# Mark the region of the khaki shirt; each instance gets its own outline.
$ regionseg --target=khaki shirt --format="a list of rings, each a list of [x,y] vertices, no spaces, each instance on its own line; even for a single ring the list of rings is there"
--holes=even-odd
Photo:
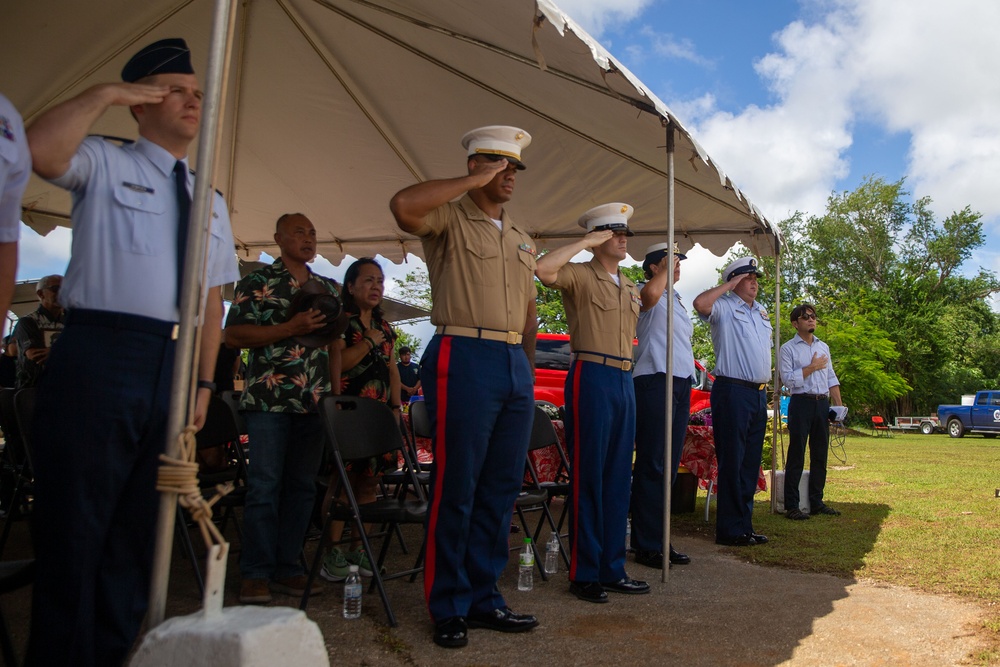
[[[438,326],[458,326],[520,332],[524,331],[529,302],[535,299],[534,271],[536,264],[535,247],[528,235],[516,227],[506,212],[502,212],[503,231],[466,195],[456,202],[451,202],[432,211],[416,234],[421,237],[432,290],[432,304],[431,322]]]
[[[568,263],[560,269],[552,286],[561,289],[570,333],[571,346],[574,352],[592,352],[631,360],[636,326],[639,316],[641,300],[636,285],[618,271],[619,287],[596,258],[587,263]]]

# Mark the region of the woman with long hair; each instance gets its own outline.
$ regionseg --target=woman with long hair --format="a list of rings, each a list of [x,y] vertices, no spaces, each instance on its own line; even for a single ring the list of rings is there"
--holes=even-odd
[[[342,339],[334,343],[341,348],[342,366],[339,394],[371,398],[387,403],[398,419],[400,408],[400,377],[394,359],[395,332],[385,319],[381,306],[384,289],[384,275],[378,262],[371,258],[361,258],[350,265],[344,277],[341,296],[345,311],[351,317]],[[397,467],[396,458],[391,457],[349,461],[345,463],[353,491],[359,504],[375,501],[379,474]],[[349,564],[358,565],[362,576],[372,576],[371,564],[361,545],[360,535],[354,535],[350,550],[346,551],[334,546],[324,560],[321,576],[330,581],[341,581],[347,577]],[[342,538],[344,522],[336,521],[331,524],[331,540],[335,543]],[[328,506],[335,480],[331,480],[330,491],[324,505]],[[346,493],[342,492],[341,497],[346,499]]]

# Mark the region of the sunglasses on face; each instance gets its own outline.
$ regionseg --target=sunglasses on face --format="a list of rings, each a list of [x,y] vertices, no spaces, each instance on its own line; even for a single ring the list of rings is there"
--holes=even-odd
[[[803,320],[816,320],[817,318],[816,314],[812,313],[813,314],[808,314],[802,315],[796,319]]]

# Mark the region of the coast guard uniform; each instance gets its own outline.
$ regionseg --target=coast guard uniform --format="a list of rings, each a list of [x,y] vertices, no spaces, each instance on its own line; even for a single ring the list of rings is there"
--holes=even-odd
[[[773,331],[766,310],[755,300],[751,306],[731,291],[717,298],[708,319],[716,358],[715,379],[711,393],[712,418],[718,467],[718,504],[716,534],[717,541],[730,541],[754,534],[752,523],[753,500],[756,489],[767,419],[767,398],[766,387],[771,378],[771,350]],[[747,272],[746,267],[757,270],[752,258],[743,258],[732,263],[723,274],[727,282],[732,276]]]
[[[496,584],[508,560],[508,534],[514,502],[520,490],[534,413],[532,372],[520,341],[530,301],[534,299],[535,250],[529,236],[518,228],[504,210],[499,227],[467,196],[431,211],[418,234],[422,239],[434,299],[431,320],[438,328],[423,357],[420,376],[434,434],[425,576],[425,595],[431,617],[437,620],[488,614],[507,605]]]
[[[625,535],[630,492],[632,453],[635,430],[635,399],[631,375],[633,339],[640,308],[640,298],[635,284],[618,271],[616,282],[596,258],[587,263],[569,263],[560,268],[554,286],[562,292],[574,356],[565,384],[566,412],[566,439],[571,460],[572,484],[570,511],[570,539],[571,559],[569,577],[571,582],[617,582],[625,578]]]
[[[665,290],[653,308],[640,313],[636,330],[638,340],[636,364],[633,373],[636,402],[636,424],[635,457],[631,494],[631,511],[632,521],[631,546],[637,552],[663,552],[663,516],[665,501],[663,488],[664,468],[665,421],[663,412],[666,401],[666,367],[668,294]],[[689,417],[692,380],[695,370],[691,340],[693,325],[678,293],[674,290],[674,314],[672,332],[672,367],[673,401],[672,463],[671,480],[675,480],[684,445]],[[664,243],[652,245],[646,254],[646,262],[656,263],[669,253],[669,245]],[[682,260],[687,257],[674,249],[674,255]]]
[[[147,608],[159,501],[156,482],[159,455],[164,451],[178,316],[177,273],[179,209],[175,170],[182,171],[190,192],[193,184],[185,160],[179,162],[163,148],[144,139],[123,147],[93,136],[81,144],[67,172],[51,182],[72,192],[73,251],[59,298],[69,312],[64,330],[53,348],[38,387],[38,409],[33,426],[35,453],[35,506],[37,569],[28,660],[30,664],[120,664],[128,654]],[[215,195],[208,253],[207,287],[238,280],[232,234],[224,200]]]
[[[31,174],[31,158],[21,117],[10,101],[0,93],[0,243],[15,243],[19,240],[20,224],[21,200]]]

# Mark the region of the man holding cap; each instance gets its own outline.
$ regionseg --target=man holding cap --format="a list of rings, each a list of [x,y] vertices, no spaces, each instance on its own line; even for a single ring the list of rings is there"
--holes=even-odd
[[[531,238],[514,224],[503,205],[512,198],[517,171],[525,168],[520,153],[532,140],[528,133],[516,127],[490,126],[468,132],[461,140],[467,156],[467,176],[418,183],[395,194],[389,205],[400,229],[422,238],[433,296],[431,319],[437,330],[422,358],[421,381],[431,421],[434,462],[430,484],[424,595],[435,626],[434,642],[448,648],[466,646],[468,627],[508,632],[526,631],[538,625],[535,616],[514,613],[495,584],[507,564],[510,519],[521,485],[534,414],[532,370],[537,326],[534,279],[535,251]],[[466,401],[475,396],[474,409]]]
[[[631,375],[633,340],[641,302],[636,286],[618,269],[627,252],[628,220],[634,211],[631,205],[612,202],[589,210],[578,221],[589,232],[576,242],[546,254],[538,260],[536,275],[544,284],[561,290],[569,327],[573,361],[566,379],[566,439],[570,452],[573,481],[570,500],[570,592],[586,602],[607,603],[607,590],[631,595],[651,592],[648,583],[631,579],[625,571],[625,537],[629,499],[636,403]],[[588,263],[567,263],[582,250],[592,250],[594,258]]]
[[[185,248],[193,182],[187,164],[188,147],[199,130],[202,92],[192,69],[189,50],[182,39],[163,39],[132,56],[122,71],[123,83],[97,85],[43,113],[27,132],[36,173],[73,194],[73,253],[60,290],[60,302],[69,310],[65,327],[52,351],[38,386],[38,404],[48,406],[34,420],[35,506],[37,565],[27,663],[37,665],[117,665],[123,662],[137,635],[147,607],[159,501],[155,487],[160,454],[164,452]],[[204,423],[221,336],[222,300],[220,286],[239,279],[227,208],[221,196],[215,196],[207,254],[207,304],[202,318],[196,410],[191,419],[197,428]],[[139,140],[125,147],[99,137],[85,138],[89,128],[112,106],[126,106],[137,121]]]
[[[826,505],[823,500],[829,445],[829,421],[830,405],[842,406],[840,382],[833,368],[829,347],[814,335],[817,322],[815,308],[810,303],[801,303],[790,312],[790,320],[797,334],[779,348],[779,366],[782,382],[791,392],[788,410],[789,445],[784,483],[784,505],[787,519],[806,520],[812,515],[840,515],[839,511]],[[807,440],[810,448],[810,468],[808,489],[810,514],[806,514],[800,510],[799,485],[804,464],[804,456]]]
[[[240,557],[241,584],[239,598],[241,604],[264,604],[271,601],[271,591],[296,597],[302,597],[307,579],[299,557],[314,504],[316,477],[322,460],[325,437],[317,403],[325,394],[338,393],[342,357],[324,313],[315,308],[305,308],[305,299],[311,290],[331,300],[340,311],[339,284],[311,271],[308,265],[316,256],[316,231],[310,219],[299,212],[279,216],[273,236],[281,255],[271,264],[248,274],[237,284],[225,327],[226,345],[249,349],[246,384],[240,402],[254,454],[247,469],[248,485],[244,515],[245,536]],[[314,588],[313,596],[322,590]]]
[[[678,251],[677,244],[658,243],[648,247],[642,267],[648,282],[641,285],[640,294],[642,301],[637,327],[638,349],[633,377],[636,399],[636,424],[635,457],[632,479],[631,506],[632,525],[631,542],[637,563],[659,569],[663,568],[664,450],[666,436],[663,410],[666,402],[666,371],[668,294],[666,290],[668,271],[672,270],[675,284],[680,276],[680,262],[687,257]],[[672,431],[671,480],[675,481],[684,444],[689,416],[692,379],[695,369],[691,340],[693,325],[678,293],[673,290],[674,308],[672,325]],[[690,564],[690,558],[685,554],[676,552],[670,545],[669,564]]]
[[[718,463],[718,500],[716,543],[730,546],[749,546],[766,543],[768,537],[754,532],[752,524],[753,499],[756,490],[767,420],[767,400],[766,387],[771,378],[771,351],[773,332],[767,313],[756,300],[760,272],[755,257],[742,257],[730,263],[723,272],[723,283],[700,294],[693,302],[694,309],[709,323],[716,357],[715,379],[711,393],[711,401],[715,444]]]

